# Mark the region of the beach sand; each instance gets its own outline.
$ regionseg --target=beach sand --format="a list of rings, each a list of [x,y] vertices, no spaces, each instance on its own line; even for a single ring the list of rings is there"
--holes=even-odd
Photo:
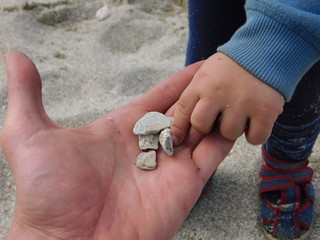
[[[111,15],[105,21],[97,21],[95,13],[105,2],[96,0],[31,0],[28,4],[22,0],[0,0],[0,55],[4,55],[7,51],[15,49],[24,52],[36,63],[43,80],[43,99],[45,108],[49,116],[60,125],[73,127],[86,125],[105,113],[131,101],[156,84],[183,68],[188,34],[187,10],[185,4],[178,4],[185,1],[164,0],[160,1],[153,0],[109,1]],[[200,199],[176,235],[175,240],[204,240],[208,239],[225,240],[254,240],[265,239],[259,227],[258,171],[261,163],[260,146],[251,146],[241,137],[227,158],[219,167],[213,179],[213,183],[207,195]],[[10,226],[14,209],[15,191],[14,182],[6,161],[0,153],[0,239],[4,239]],[[6,79],[4,63],[0,62],[0,123],[4,118],[7,100]],[[320,155],[318,142],[310,161],[315,171],[314,180],[315,189],[319,191],[320,181],[318,160]],[[310,239],[320,239],[319,200],[315,205],[314,225]]]

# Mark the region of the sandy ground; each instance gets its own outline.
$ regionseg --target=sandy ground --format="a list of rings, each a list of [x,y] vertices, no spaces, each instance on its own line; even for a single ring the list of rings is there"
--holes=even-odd
[[[22,0],[0,0],[0,56],[12,49],[23,51],[35,61],[43,80],[43,94],[45,108],[51,118],[62,126],[76,126],[85,125],[105,113],[132,100],[145,91],[183,67],[188,33],[186,7],[178,4],[179,1],[167,0],[160,1],[152,0],[138,0],[119,3],[110,3],[111,16],[101,23],[94,17],[96,10],[103,5],[103,1],[93,0],[33,0],[27,4]],[[251,146],[245,142],[244,138],[240,138],[231,153],[219,168],[214,178],[214,182],[207,196],[201,198],[177,234],[174,240],[204,240],[208,239],[227,240],[254,240],[265,239],[259,228],[258,170],[261,163],[259,146]],[[14,208],[15,188],[9,168],[4,158],[0,153],[0,239],[4,239],[10,225]],[[7,95],[4,62],[0,63],[0,122],[3,121],[6,108]],[[320,155],[318,142],[311,158],[311,166],[315,169],[314,184],[317,191],[320,185],[319,168],[316,163]],[[314,227],[310,239],[319,239],[320,234],[319,201],[315,205]]]

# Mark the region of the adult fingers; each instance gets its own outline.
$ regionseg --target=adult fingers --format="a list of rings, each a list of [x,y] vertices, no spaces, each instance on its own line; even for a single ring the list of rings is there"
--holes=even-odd
[[[213,131],[213,132],[205,136],[197,146],[194,150],[192,154],[192,158],[196,165],[200,170],[201,175],[204,185],[208,179],[217,168],[222,161],[223,161],[230,151],[234,145],[234,141],[230,141],[225,138],[217,131]]]
[[[140,108],[146,111],[152,111],[165,112],[177,101],[184,90],[188,85],[191,81],[194,75],[202,64],[202,62],[198,62],[187,67],[174,74],[140,97],[131,103],[129,105],[136,105]]]

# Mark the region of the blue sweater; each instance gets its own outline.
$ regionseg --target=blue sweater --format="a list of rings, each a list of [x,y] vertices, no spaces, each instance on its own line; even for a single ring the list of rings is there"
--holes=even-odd
[[[289,102],[297,85],[303,76],[313,64],[320,59],[320,0],[247,0],[246,5],[247,21],[242,27],[238,29],[229,42],[219,47],[218,51],[222,52],[229,56],[254,75],[280,92]]]

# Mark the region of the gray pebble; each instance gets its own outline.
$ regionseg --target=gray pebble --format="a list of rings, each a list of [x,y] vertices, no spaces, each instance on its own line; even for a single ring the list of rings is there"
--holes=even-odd
[[[158,148],[159,138],[159,134],[152,134],[148,135],[139,135],[139,146],[141,150],[145,150],[150,149],[157,150]]]
[[[171,132],[169,128],[165,128],[160,134],[159,139],[160,144],[165,152],[170,156],[174,154],[173,145],[171,134]]]
[[[147,170],[151,170],[155,169],[157,164],[156,161],[156,152],[153,150],[151,150],[147,152],[143,152],[138,155],[136,162],[136,166],[139,168]]]
[[[135,124],[133,131],[135,135],[146,135],[153,134],[157,133],[166,128],[170,127],[171,123],[171,119],[167,117],[163,114],[158,112],[150,112],[146,114]]]

